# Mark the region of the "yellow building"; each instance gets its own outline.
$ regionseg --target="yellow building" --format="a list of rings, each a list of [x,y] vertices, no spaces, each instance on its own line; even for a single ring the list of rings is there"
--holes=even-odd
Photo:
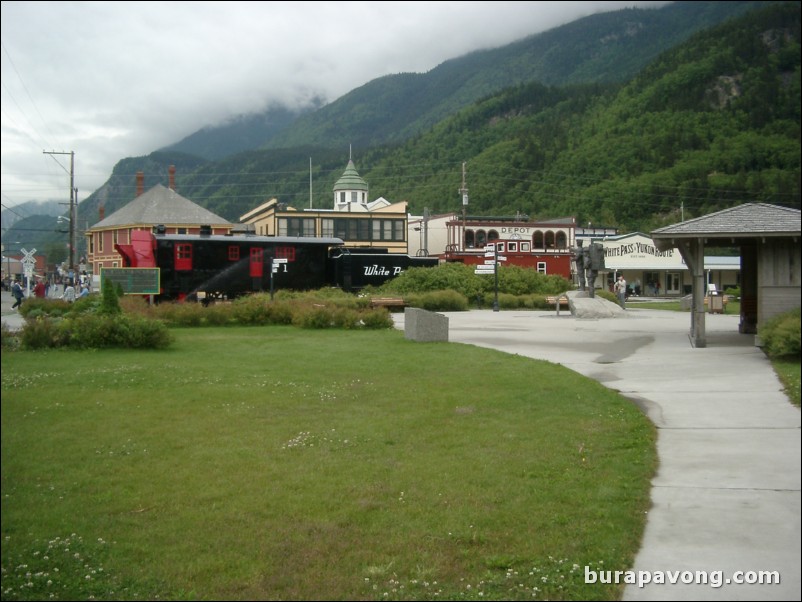
[[[358,175],[352,160],[349,160],[346,170],[333,187],[333,209],[307,209],[299,210],[284,205],[274,198],[240,217],[240,222],[249,226],[255,234],[271,236],[332,237],[342,239],[348,248],[386,248],[389,253],[408,254],[407,225],[407,202],[391,203],[382,197],[368,203],[368,184]]]

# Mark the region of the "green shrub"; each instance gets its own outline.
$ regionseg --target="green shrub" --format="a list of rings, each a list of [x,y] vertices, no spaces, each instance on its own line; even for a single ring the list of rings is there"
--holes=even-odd
[[[294,304],[290,301],[274,301],[266,306],[266,316],[268,324],[283,325],[288,325],[292,324],[293,318],[293,311]]]
[[[4,322],[0,327],[0,337],[1,345],[3,350],[13,350],[19,348],[20,340],[16,332],[11,330]]]
[[[509,293],[499,293],[498,298],[498,305],[499,309],[507,309],[505,310],[517,309],[522,306],[522,302],[520,297],[516,295]]]
[[[215,303],[205,308],[205,311],[202,315],[204,322],[209,325],[220,326],[225,325],[231,322],[233,313],[230,304],[227,303],[223,304]]]
[[[361,321],[359,312],[355,309],[344,307],[335,307],[331,309],[332,327],[347,329],[354,329],[359,327]]]
[[[299,305],[293,315],[293,324],[302,328],[323,329],[333,327],[334,320],[331,308],[322,305],[314,304],[308,305]]]
[[[596,297],[599,297],[612,302],[618,305],[618,298],[614,293],[604,289],[597,289],[594,293]]]
[[[770,358],[791,357],[799,357],[800,351],[800,307],[796,309],[773,317],[760,327],[758,333],[763,344],[764,351]]]
[[[468,309],[468,301],[466,297],[460,293],[454,290],[442,290],[410,295],[408,296],[407,300],[410,306],[416,307],[430,311],[464,311]]]
[[[103,279],[102,298],[100,306],[100,312],[109,315],[117,315],[122,313],[120,305],[120,298],[123,296],[121,286],[118,284],[118,289],[115,289],[114,283],[109,279]]]
[[[167,328],[162,322],[137,316],[114,316],[99,314],[81,314],[62,318],[42,316],[27,321],[21,331],[21,346],[26,349],[36,349],[66,347],[86,349],[113,348],[161,349],[168,347],[173,340]]]
[[[360,315],[363,327],[367,329],[390,329],[394,327],[394,322],[390,313],[386,308],[370,308],[363,311]]]
[[[27,320],[21,331],[20,342],[23,349],[40,349],[63,346],[69,341],[69,332],[64,332],[59,326],[62,319],[56,319],[41,315]]]

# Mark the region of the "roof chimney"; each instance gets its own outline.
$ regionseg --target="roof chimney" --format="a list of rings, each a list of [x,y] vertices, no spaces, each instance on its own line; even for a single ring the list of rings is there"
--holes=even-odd
[[[138,171],[136,175],[137,186],[136,193],[137,197],[141,195],[144,191],[144,172]]]
[[[103,220],[105,216],[105,206],[101,204],[98,208],[99,217],[99,221]]]
[[[169,188],[174,191],[175,189],[175,176],[176,168],[174,165],[170,165],[168,170],[169,172]]]

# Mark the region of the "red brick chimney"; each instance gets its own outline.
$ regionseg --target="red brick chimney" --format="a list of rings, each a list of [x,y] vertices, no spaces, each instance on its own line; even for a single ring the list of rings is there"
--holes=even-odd
[[[170,165],[168,170],[169,172],[169,188],[174,191],[175,189],[175,176],[176,168],[174,165]]]
[[[136,195],[137,197],[141,195],[144,191],[144,172],[140,171],[136,175],[137,186]]]
[[[103,220],[105,216],[105,206],[101,204],[98,208],[99,217],[99,221]]]

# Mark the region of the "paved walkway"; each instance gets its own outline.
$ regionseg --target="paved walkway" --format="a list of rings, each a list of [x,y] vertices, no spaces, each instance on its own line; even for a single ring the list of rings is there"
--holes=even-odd
[[[557,363],[593,379],[635,401],[658,427],[657,447],[660,465],[652,483],[652,503],[642,546],[632,568],[636,571],[706,571],[711,579],[738,579],[738,571],[779,571],[780,585],[694,584],[627,586],[623,600],[800,600],[801,501],[802,447],[799,409],[789,403],[767,357],[753,345],[754,336],[738,334],[738,317],[718,314],[706,315],[707,348],[692,348],[689,338],[690,314],[682,312],[630,309],[620,318],[579,321],[563,310],[558,318],[554,312],[508,311],[479,311],[444,313],[449,320],[449,341],[472,344]],[[403,329],[403,314],[393,314],[398,328]],[[607,567],[626,571],[629,567]]]

